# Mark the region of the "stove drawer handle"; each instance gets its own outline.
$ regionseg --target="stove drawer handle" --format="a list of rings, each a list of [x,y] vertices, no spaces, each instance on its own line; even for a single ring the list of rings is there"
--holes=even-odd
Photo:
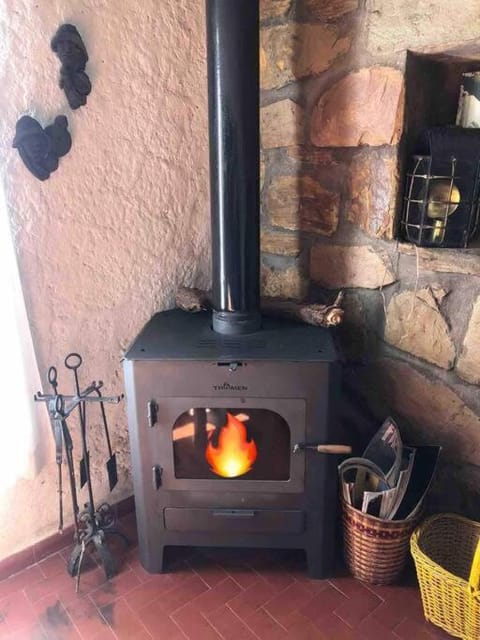
[[[216,510],[212,513],[214,517],[230,518],[252,518],[256,516],[256,512],[252,510],[232,510],[227,509],[223,510]]]
[[[161,466],[159,465],[154,465],[152,468],[152,481],[154,490],[158,491],[162,485],[162,478],[163,470]]]
[[[334,444],[316,444],[296,443],[293,449],[293,453],[298,453],[304,450],[312,450],[318,453],[333,455],[348,455],[352,453],[352,447],[348,445]]]

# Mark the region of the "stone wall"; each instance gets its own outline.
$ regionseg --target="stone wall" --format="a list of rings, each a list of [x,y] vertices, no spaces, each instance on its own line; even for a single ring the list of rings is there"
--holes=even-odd
[[[479,59],[480,41],[475,31],[480,15],[480,0],[464,3],[448,0],[431,3],[404,0],[394,3],[383,0],[264,0],[262,6],[261,63],[262,75],[262,273],[265,288],[270,295],[332,297],[337,289],[346,289],[347,322],[339,333],[346,354],[346,386],[364,398],[380,419],[389,411],[398,417],[407,438],[412,442],[439,443],[444,447],[442,464],[433,494],[436,505],[479,515],[480,379],[480,250],[419,250],[395,240],[402,192],[401,177],[405,136],[405,73],[407,52],[442,52],[467,47],[472,58]]]

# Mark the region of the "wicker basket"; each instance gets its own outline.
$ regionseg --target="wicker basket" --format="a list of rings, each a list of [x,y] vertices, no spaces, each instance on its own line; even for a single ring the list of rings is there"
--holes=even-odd
[[[410,536],[418,523],[418,518],[410,520],[394,521],[386,521],[361,512],[346,503],[342,500],[343,510],[342,517],[345,561],[352,575],[360,580],[373,584],[390,584],[396,581],[403,571],[408,553]]]
[[[480,524],[454,514],[442,514],[429,518],[416,530],[411,539],[411,550],[415,562],[422,598],[425,618],[454,636],[468,640],[478,640],[480,636],[480,592],[478,588],[480,560]]]

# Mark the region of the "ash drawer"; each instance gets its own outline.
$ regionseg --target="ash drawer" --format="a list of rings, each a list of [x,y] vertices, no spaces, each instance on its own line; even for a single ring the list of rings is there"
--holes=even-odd
[[[298,534],[304,532],[304,512],[292,510],[218,509],[174,508],[165,508],[164,513],[165,528],[168,530],[196,532],[234,532],[257,533],[277,533]]]

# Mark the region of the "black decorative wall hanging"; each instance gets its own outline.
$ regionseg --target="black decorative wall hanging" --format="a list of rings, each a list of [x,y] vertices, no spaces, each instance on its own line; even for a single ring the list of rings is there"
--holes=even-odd
[[[24,163],[34,176],[43,181],[49,178],[50,174],[58,168],[59,157],[66,155],[71,147],[71,138],[68,128],[68,119],[62,115],[55,118],[54,123],[43,129],[39,122],[30,116],[23,116],[16,122],[16,133],[12,147],[17,148]]]
[[[88,60],[88,56],[86,48],[78,31],[74,25],[69,24],[65,24],[60,26],[51,42],[51,47],[61,61],[62,65],[60,72],[60,80],[59,85],[64,91],[71,109],[76,109],[87,103],[87,97],[91,91],[91,83],[85,71],[85,67]]]

